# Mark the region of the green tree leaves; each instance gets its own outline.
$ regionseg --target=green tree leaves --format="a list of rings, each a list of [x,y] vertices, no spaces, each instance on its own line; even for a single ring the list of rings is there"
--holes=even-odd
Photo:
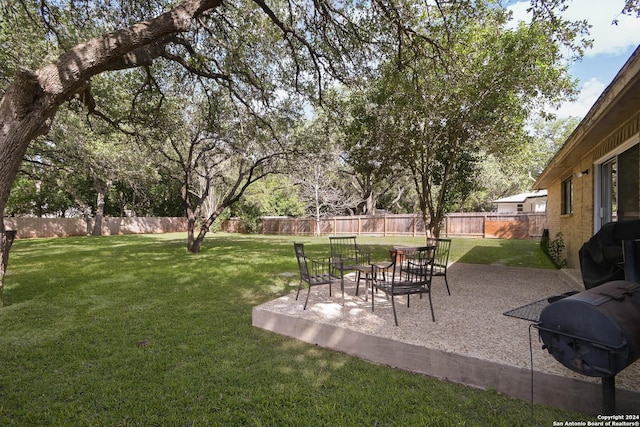
[[[411,176],[423,216],[436,236],[445,213],[468,198],[473,191],[479,188],[479,166],[486,155],[505,156],[519,152],[525,141],[525,122],[540,104],[557,102],[573,90],[556,42],[556,33],[537,23],[507,28],[507,12],[483,2],[474,2],[472,6],[464,3],[440,4],[436,7],[425,6],[424,14],[440,17],[431,21],[441,25],[421,26],[420,22],[408,20],[408,27],[419,28],[424,32],[421,38],[401,30],[399,37],[405,41],[405,47],[388,56],[380,68],[380,76],[351,109],[352,120],[350,128],[372,152],[384,153],[385,160],[380,163],[396,166]],[[358,144],[350,144],[351,150],[357,150]]]

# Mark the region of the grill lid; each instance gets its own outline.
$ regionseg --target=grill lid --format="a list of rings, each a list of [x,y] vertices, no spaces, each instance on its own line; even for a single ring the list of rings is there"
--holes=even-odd
[[[590,376],[601,377],[614,375],[636,360],[640,355],[640,285],[624,281],[613,281],[552,303],[543,309],[537,326],[541,338],[550,354],[565,366],[573,371]]]

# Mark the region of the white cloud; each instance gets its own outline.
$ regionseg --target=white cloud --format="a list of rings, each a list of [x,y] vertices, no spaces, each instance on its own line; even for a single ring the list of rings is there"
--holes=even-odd
[[[622,0],[575,0],[569,3],[569,8],[563,13],[567,19],[576,20],[586,19],[591,26],[588,38],[593,39],[593,47],[585,51],[585,60],[590,59],[597,61],[594,65],[593,76],[610,64],[612,59],[624,54],[623,60],[626,60],[627,51],[636,47],[640,42],[640,19],[620,14],[626,1]],[[575,116],[583,118],[605,89],[608,83],[604,83],[596,77],[590,77],[586,74],[579,77],[585,82],[580,89],[580,93],[575,101],[564,103],[555,113],[561,117]],[[525,10],[530,7],[530,1],[520,1],[508,7],[513,13],[514,21],[528,21],[530,17]],[[611,71],[611,75],[617,71],[617,66],[611,65],[616,69]],[[618,20],[617,25],[613,25],[614,20]]]
[[[637,18],[620,14],[624,6],[625,0],[573,0],[564,14],[567,19],[578,20],[586,19],[591,26],[589,38],[594,39],[593,48],[585,52],[585,56],[593,56],[601,54],[617,55],[632,46],[637,46],[640,41],[640,25]],[[513,13],[515,21],[528,21],[529,17],[525,11],[530,5],[529,1],[522,1],[509,6]],[[617,25],[611,24],[615,20],[619,20]]]
[[[585,52],[586,56],[594,56],[600,54],[609,54],[614,55],[619,54],[631,46],[636,46],[640,40],[640,25],[636,17],[619,14],[624,6],[624,1],[616,0],[580,0],[573,3],[566,12],[566,17],[572,19],[585,19],[593,26],[590,30],[590,38],[594,39],[593,48]],[[612,24],[614,19],[618,21],[617,25]]]
[[[584,117],[589,110],[593,105],[604,90],[606,86],[595,78],[592,79],[583,84],[580,93],[574,102],[565,102],[555,113],[560,117]]]

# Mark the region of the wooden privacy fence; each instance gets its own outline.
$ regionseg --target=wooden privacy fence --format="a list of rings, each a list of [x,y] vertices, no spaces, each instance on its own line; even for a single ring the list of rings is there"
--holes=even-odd
[[[462,236],[492,238],[512,238],[516,239],[539,238],[547,226],[546,213],[452,213],[446,216],[442,229],[442,234],[448,236]],[[347,216],[325,217],[320,219],[320,231],[322,235],[418,236],[425,234],[425,226],[420,215],[401,214],[378,216]],[[93,227],[93,219],[86,220],[81,218],[36,218],[6,217],[4,221],[6,230],[16,230],[18,238],[79,236],[90,234]],[[187,228],[186,218],[178,217],[104,217],[102,227],[102,235],[186,232]],[[265,217],[260,220],[259,233],[274,235],[314,235],[316,231],[316,218]],[[245,229],[241,219],[233,218],[223,222],[222,231],[244,233]]]
[[[539,238],[546,227],[546,213],[452,213],[446,216],[442,229],[442,234],[449,236],[461,236],[491,238],[511,238],[516,239]],[[369,216],[348,216],[324,217],[320,219],[320,235],[338,235],[342,234],[382,236],[416,236],[425,234],[425,226],[420,215],[404,215]],[[260,234],[279,235],[315,235],[317,227],[315,218],[263,217],[260,221]],[[240,219],[232,218],[223,223],[222,230],[230,232],[243,232],[244,228]]]
[[[442,232],[449,236],[464,236],[490,238],[527,239],[528,238],[540,238],[547,227],[546,213],[492,213],[451,213],[447,215]]]
[[[93,219],[86,220],[82,218],[38,218],[4,217],[5,230],[15,230],[18,238],[55,237],[80,236],[90,234],[93,228]],[[187,230],[187,218],[176,217],[104,217],[102,224],[102,235],[163,233],[183,231]]]
[[[325,235],[354,234],[378,235],[382,236],[397,235],[415,236],[425,233],[425,227],[421,217],[417,215],[387,215],[385,216],[346,216],[324,217],[320,219],[320,234]],[[312,235],[316,233],[317,227],[315,218],[297,218],[267,217],[261,219],[261,234]]]

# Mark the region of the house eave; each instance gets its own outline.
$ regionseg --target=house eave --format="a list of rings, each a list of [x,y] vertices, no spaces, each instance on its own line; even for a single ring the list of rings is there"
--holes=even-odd
[[[640,47],[639,45],[610,84],[601,95],[562,147],[549,163],[534,184],[533,189],[548,189],[552,182],[570,176],[576,164],[594,149],[603,140],[614,133],[632,117],[637,110],[637,106],[640,102]]]

